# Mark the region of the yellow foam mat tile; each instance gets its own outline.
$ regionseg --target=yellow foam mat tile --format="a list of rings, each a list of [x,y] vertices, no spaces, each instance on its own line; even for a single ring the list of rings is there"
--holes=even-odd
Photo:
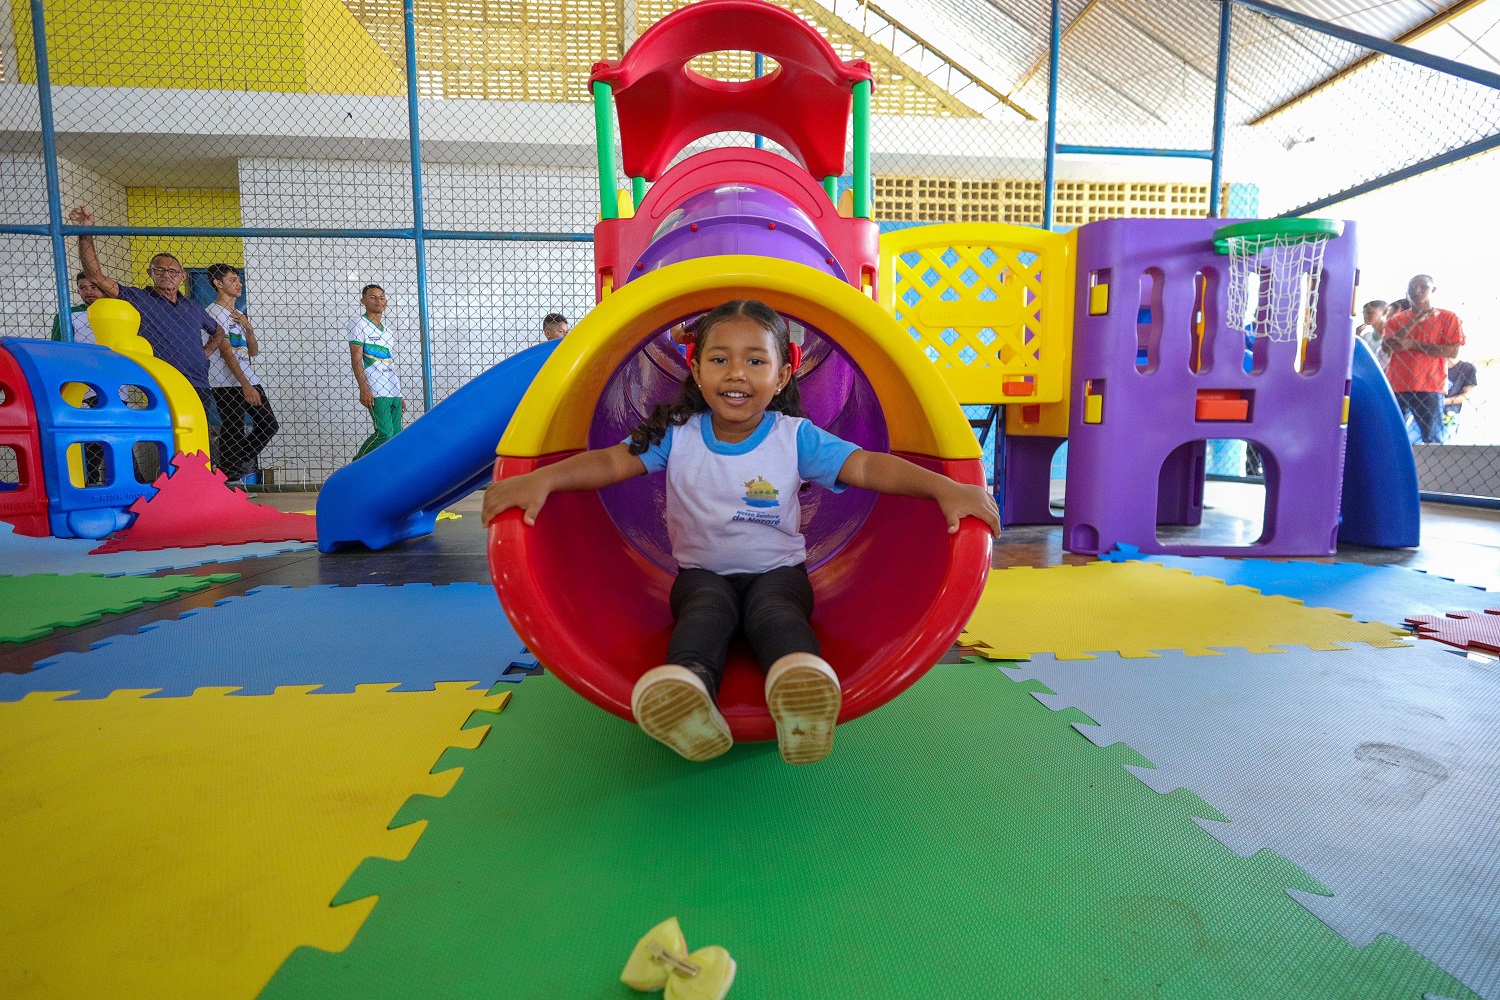
[[[1101,561],[1077,566],[1064,565],[1040,569],[1022,567],[992,571],[979,604],[959,641],[993,660],[1024,660],[1037,653],[1053,653],[1060,659],[1092,659],[1092,653],[1114,651],[1125,657],[1150,657],[1160,650],[1179,650],[1190,655],[1216,655],[1218,648],[1237,647],[1260,653],[1278,653],[1277,645],[1302,645],[1321,650],[1341,649],[1339,643],[1358,642],[1391,649],[1410,645],[1410,634],[1379,623],[1362,623],[1332,609],[1308,607],[1291,598],[1264,595],[1251,588],[1231,585],[1182,570],[1142,561],[1115,563]]]
[[[120,691],[103,700],[63,701],[59,693],[34,694],[0,706],[0,993],[8,1000],[67,997],[253,998],[297,946],[343,950],[377,901],[372,897],[334,908],[329,902],[364,857],[406,858],[424,826],[387,827],[411,794],[445,795],[461,770],[429,773],[446,747],[477,747],[489,727],[461,728],[475,710],[498,711],[507,699],[461,683],[438,683],[433,691],[393,692],[389,684],[365,685],[348,694],[310,694],[314,687],[280,688],[271,696],[229,696],[236,688],[204,688],[187,698],[147,698],[148,691]]]

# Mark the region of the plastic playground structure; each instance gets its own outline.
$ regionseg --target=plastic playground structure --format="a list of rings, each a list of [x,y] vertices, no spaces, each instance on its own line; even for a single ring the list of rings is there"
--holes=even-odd
[[[814,421],[868,449],[892,451],[965,482],[986,483],[982,452],[960,403],[1003,407],[1005,433],[993,477],[1007,524],[1059,523],[1068,550],[1101,554],[1122,543],[1181,554],[1330,555],[1339,540],[1396,547],[1418,544],[1417,475],[1394,398],[1369,353],[1355,345],[1350,314],[1357,272],[1355,227],[1315,220],[1109,219],[1063,234],[986,222],[925,226],[881,234],[872,217],[870,67],[841,59],[825,39],[791,12],[760,0],[700,0],[657,21],[618,61],[596,64],[592,74],[600,168],[600,221],[594,233],[596,306],[564,340],[522,351],[471,381],[381,448],[331,476],[317,499],[318,547],[386,546],[431,532],[441,507],[485,484],[621,438],[658,402],[674,396],[687,368],[666,330],[731,298],[762,298],[803,331],[802,398]],[[130,479],[131,449],[148,442],[164,454],[205,450],[203,410],[181,376],[144,350],[117,301],[100,301],[99,347],[14,339],[0,343],[0,443],[17,451],[21,482],[0,492],[0,515],[24,533],[99,538],[129,526],[128,507],[152,488]],[[630,686],[662,658],[671,624],[666,597],[674,571],[664,530],[662,477],[646,477],[601,492],[554,495],[534,529],[507,513],[489,529],[491,576],[516,631],[543,664],[593,703],[628,719]],[[813,624],[845,688],[843,722],[876,708],[914,682],[949,648],[976,604],[990,566],[990,538],[975,520],[950,537],[935,507],[908,499],[812,488],[803,505],[817,609]],[[1265,460],[1265,530],[1250,547],[1164,546],[1156,526],[1201,520],[1207,442],[1231,437],[1252,443]],[[772,738],[758,674],[744,650],[733,653],[720,699],[737,741]],[[775,61],[770,74],[741,82],[706,79],[688,66],[694,57],[722,49],[724,38]],[[787,151],[723,147],[679,157],[701,138],[724,131],[757,133]],[[1049,464],[1068,441],[1067,500],[1060,520],[1048,509]],[[103,445],[103,482],[82,476],[84,442]],[[620,167],[632,189],[616,190]]]

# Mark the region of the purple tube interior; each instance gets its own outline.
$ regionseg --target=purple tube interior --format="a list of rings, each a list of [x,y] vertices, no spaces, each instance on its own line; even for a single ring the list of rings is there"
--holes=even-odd
[[[728,184],[690,196],[666,216],[631,276],[685,260],[731,254],[750,254],[798,262],[846,280],[808,215],[779,193],[743,184]],[[817,425],[870,451],[888,451],[889,439],[882,411],[869,381],[833,341],[789,314],[786,318],[804,328],[803,361],[797,375],[805,412]],[[626,438],[655,405],[676,399],[688,371],[683,355],[663,330],[653,331],[615,371],[602,394],[591,425],[589,448],[609,447]],[[643,556],[669,572],[676,572],[665,527],[665,475],[652,475],[607,488],[600,493],[603,504],[619,531]],[[876,501],[873,493],[851,488],[837,494],[814,484],[801,494],[802,528],[808,544],[810,568],[825,562],[854,536]]]

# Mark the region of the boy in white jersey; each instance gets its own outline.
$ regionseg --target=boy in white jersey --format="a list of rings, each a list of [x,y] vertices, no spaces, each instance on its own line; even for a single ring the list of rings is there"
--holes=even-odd
[[[96,344],[96,339],[89,321],[87,311],[88,306],[102,297],[102,293],[86,274],[80,273],[76,275],[76,289],[79,303],[71,307],[70,314],[72,334],[71,342],[85,344]],[[61,315],[55,315],[52,323],[51,340],[61,342],[65,340]]]
[[[355,456],[356,461],[392,438],[400,431],[402,424],[402,404],[401,389],[392,353],[392,338],[383,321],[388,299],[380,285],[368,284],[362,291],[363,314],[350,322],[347,332],[351,364],[358,388],[360,404],[370,410],[375,432],[364,441]]]
[[[231,481],[239,481],[259,473],[259,454],[279,428],[268,394],[251,361],[260,353],[252,321],[234,305],[243,292],[243,278],[235,268],[227,264],[213,264],[206,271],[217,296],[217,300],[204,308],[226,333],[218,353],[209,357],[208,381],[220,411],[222,422],[220,444],[221,463]],[[244,428],[247,413],[251,420],[249,432]]]
[[[799,360],[784,319],[763,302],[736,299],[699,319],[687,378],[677,401],[659,406],[622,444],[575,455],[527,474],[490,484],[481,516],[486,524],[505,509],[520,508],[531,525],[552,491],[595,489],[665,469],[667,526],[679,572],[669,597],[675,623],[667,651],[667,663],[646,672],[633,688],[632,711],[642,730],[690,760],[705,760],[724,754],[732,744],[731,731],[715,703],[731,637],[741,627],[766,674],[765,693],[783,759],[793,764],[813,763],[830,753],[842,696],[837,674],[823,659],[810,621],[814,598],[806,567],[798,495],[802,482],[816,482],[838,491],[847,485],[938,501],[952,533],[965,515],[979,517],[997,534],[1000,520],[993,498],[983,487],[961,484],[892,455],[865,451],[820,429],[803,416],[794,372]]]

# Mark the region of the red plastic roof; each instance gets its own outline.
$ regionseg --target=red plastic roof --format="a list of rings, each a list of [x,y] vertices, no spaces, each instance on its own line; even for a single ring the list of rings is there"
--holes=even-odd
[[[752,131],[783,145],[817,178],[844,173],[846,127],[855,83],[874,80],[869,65],[861,60],[844,62],[822,35],[788,10],[764,0],[699,0],[666,16],[645,32],[619,62],[601,62],[594,65],[590,80],[611,84],[619,117],[625,174],[657,180],[677,153],[695,140],[720,131]],[[687,62],[696,56],[727,49],[753,51],[774,59],[778,68],[762,78],[732,82],[711,80],[688,69]]]

